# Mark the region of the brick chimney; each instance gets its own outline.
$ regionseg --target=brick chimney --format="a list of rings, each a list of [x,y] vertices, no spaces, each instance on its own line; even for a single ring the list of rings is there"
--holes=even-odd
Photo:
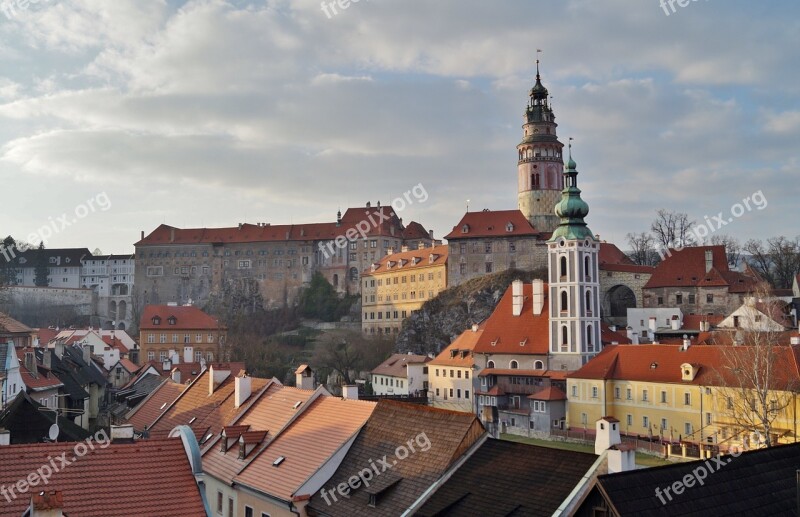
[[[705,270],[707,274],[712,268],[713,266],[713,250],[709,249],[708,248],[705,252]]]
[[[31,500],[29,508],[26,514],[32,517],[63,517],[64,504],[62,491],[37,491],[31,496]]]

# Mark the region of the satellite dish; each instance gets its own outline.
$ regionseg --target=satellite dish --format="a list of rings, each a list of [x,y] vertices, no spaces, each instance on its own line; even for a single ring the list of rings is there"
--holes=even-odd
[[[59,428],[57,424],[52,424],[54,425],[51,425],[48,432],[48,436],[50,440],[54,441],[58,438],[59,432]]]

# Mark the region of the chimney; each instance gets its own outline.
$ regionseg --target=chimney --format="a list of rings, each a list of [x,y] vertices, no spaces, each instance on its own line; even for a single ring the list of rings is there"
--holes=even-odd
[[[5,446],[10,445],[10,431],[3,428],[0,428],[0,446]]]
[[[174,242],[175,240],[175,230],[176,229],[172,228],[170,230],[170,242]]]
[[[369,200],[366,204],[366,208],[371,208],[371,203]]]
[[[627,444],[622,444],[619,428],[619,421],[612,416],[604,416],[596,422],[596,431],[595,454],[600,455],[607,451],[608,473],[614,473],[627,471],[635,469],[635,449]]]
[[[656,317],[650,317],[648,321],[648,325],[650,333],[654,337],[655,333],[657,329],[657,321]]]
[[[43,351],[43,366],[48,369],[52,369],[52,355],[53,351],[46,347]]]
[[[134,429],[133,425],[129,424],[124,425],[112,425],[110,429],[111,433],[110,437],[112,443],[134,443]]]
[[[433,241],[434,240],[434,232],[433,230],[429,230],[429,239]]]
[[[477,324],[473,324],[472,327],[472,332],[477,332],[479,328],[479,325]]]
[[[709,249],[708,248],[705,252],[705,268],[707,274],[712,268],[713,266],[713,250]]]
[[[43,491],[36,491],[32,494],[29,509],[24,513],[30,517],[64,517],[63,511],[64,505],[62,491]]]
[[[409,251],[409,247],[406,245],[402,245],[401,248],[401,252],[403,252],[404,253]]]
[[[681,326],[681,322],[678,315],[673,315],[670,322],[671,324],[671,329],[674,330],[680,330]]]
[[[55,354],[59,359],[63,358],[64,350],[64,345],[63,341],[57,341],[55,345],[54,350]]]
[[[309,390],[315,389],[315,383],[314,379],[313,370],[309,366],[305,365],[300,365],[296,371],[296,387],[300,389]]]
[[[237,408],[241,407],[251,394],[251,377],[247,376],[246,372],[242,371],[235,379],[234,398],[234,407]]]
[[[83,354],[82,354],[84,362],[88,363],[89,364],[91,360],[91,356],[92,348],[88,343],[84,343],[82,347],[82,350]]]
[[[517,317],[521,315],[524,300],[523,291],[523,282],[520,280],[514,280],[512,283],[512,312],[513,316]]]
[[[142,229],[141,234],[141,239],[139,240],[143,240],[145,235],[144,236],[144,232]]]
[[[344,385],[342,389],[342,398],[348,400],[358,400],[359,398],[358,389],[358,385]]]
[[[421,240],[418,244],[417,249],[425,249],[426,246],[424,242],[422,241]]]
[[[683,345],[682,346],[682,350],[685,351],[691,346],[691,340],[686,337],[684,337],[684,338],[682,341]]]
[[[222,365],[218,365],[216,369],[213,364],[209,368],[209,395],[212,395],[217,387],[223,382],[227,379],[231,372],[229,369],[222,369]]]
[[[162,362],[162,371],[166,372],[171,370],[172,368],[172,364],[170,360],[168,359]]]
[[[180,384],[181,382],[181,373],[179,369],[174,367],[171,373],[171,378],[173,382]]]
[[[543,280],[539,279],[535,279],[532,284],[533,290],[533,314],[537,316],[541,315],[543,310],[544,304],[544,284]]]
[[[790,339],[790,344],[793,345],[800,345],[800,336],[792,336]]]
[[[38,370],[36,366],[36,361],[34,352],[32,350],[25,352],[24,362],[25,366],[33,377],[34,378],[38,378]]]
[[[191,346],[184,346],[183,353],[183,357],[184,363],[189,363],[193,362],[193,347]]]

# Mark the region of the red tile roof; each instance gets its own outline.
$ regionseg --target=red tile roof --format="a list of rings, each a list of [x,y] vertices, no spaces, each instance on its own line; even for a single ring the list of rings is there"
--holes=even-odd
[[[753,290],[759,282],[758,278],[730,270],[724,246],[714,246],[688,247],[681,250],[669,249],[670,253],[656,268],[644,288],[675,287],[728,287],[730,292],[740,293]],[[707,272],[705,256],[707,250],[712,251],[712,268]]]
[[[430,235],[428,231],[418,222],[413,221],[408,224],[404,230],[402,235],[404,240],[429,239]]]
[[[418,249],[384,256],[381,260],[363,273],[363,276],[367,276],[400,270],[404,271],[411,270],[438,265],[446,265],[448,254],[448,245],[435,246],[437,247]],[[431,262],[431,258],[435,259]]]
[[[205,514],[204,504],[181,439],[173,439],[141,441],[128,444],[103,444],[98,442],[86,455],[76,458],[71,443],[41,443],[0,447],[0,486],[11,487],[49,463],[49,458],[59,458],[64,452],[69,463],[53,473],[46,486],[38,487],[18,497],[0,503],[0,517],[19,517],[29,505],[31,496],[44,488],[47,492],[60,491],[63,496],[63,510],[65,515],[88,517],[133,517],[163,515],[178,517],[195,517]]]
[[[525,283],[523,287],[523,304],[520,316],[514,316],[512,312],[512,293],[513,285],[508,288],[490,317],[485,321],[483,333],[475,346],[475,353],[538,355],[547,355],[549,348],[549,320],[548,285],[543,283],[543,308],[540,315],[533,315],[532,294],[533,290],[531,283]]]
[[[716,326],[725,319],[725,315],[720,315],[716,314],[712,315],[701,315],[689,314],[683,316],[683,324],[682,329],[693,330],[700,330],[700,326],[701,322],[709,322],[711,326]]]
[[[131,374],[138,372],[141,367],[140,366],[125,358],[119,360],[117,364],[121,366]]]
[[[131,424],[137,432],[143,431],[145,427],[149,427],[188,386],[176,383],[166,379],[138,405],[125,415],[127,423]]]
[[[221,327],[217,318],[211,316],[194,306],[147,305],[146,304],[140,320],[140,330],[216,330]],[[171,317],[175,317],[176,321],[175,325],[170,325],[167,320]],[[160,318],[160,325],[154,325],[152,319],[156,317]]]
[[[235,483],[242,484],[260,492],[265,493],[284,501],[291,501],[297,495],[297,490],[337,451],[360,430],[375,409],[375,402],[341,399],[333,397],[323,396],[316,399],[304,412],[265,449],[234,479]],[[279,458],[285,458],[277,466],[273,464]]]
[[[429,366],[451,366],[471,368],[475,363],[473,352],[474,348],[483,333],[483,323],[461,333],[450,345],[440,352],[438,356],[428,363]],[[467,352],[462,354],[462,351]]]
[[[35,366],[36,373],[35,377],[25,364],[25,356],[26,352],[34,352],[33,348],[17,348],[16,353],[20,364],[19,368],[20,374],[25,385],[29,389],[35,391],[42,391],[50,389],[55,389],[64,385],[49,369],[38,363]]]
[[[624,333],[617,331],[612,331],[608,325],[604,323],[601,323],[601,340],[603,345],[612,344],[629,344],[633,342],[628,338],[626,333]]]
[[[553,401],[562,400],[566,400],[567,398],[566,394],[563,391],[556,387],[551,386],[542,389],[527,397],[530,399],[537,400]]]
[[[485,210],[480,212],[467,212],[461,220],[445,238],[451,240],[470,238],[528,236],[540,235],[537,231],[519,210],[513,210],[493,211]],[[511,232],[508,229],[509,222],[512,226]],[[465,225],[467,231],[464,233]]]
[[[121,354],[128,354],[129,350],[127,346],[119,339],[115,337],[108,335],[100,335],[101,339],[108,345],[113,348],[119,350]]]
[[[35,330],[37,331],[40,346],[43,346],[50,342],[60,331],[55,329],[47,328],[40,328]]]
[[[0,312],[0,333],[33,333],[33,329],[16,320],[12,318],[8,315],[4,313]]]
[[[725,366],[728,360],[725,354],[753,354],[753,348],[749,346],[735,346],[693,345],[687,350],[682,350],[680,345],[660,345],[613,345],[607,347],[580,369],[568,375],[569,378],[588,379],[606,379],[701,385],[712,386],[721,384],[723,380],[733,386],[737,381]],[[800,377],[800,368],[798,362],[799,346],[782,346],[775,348],[780,357],[776,363],[780,366],[780,371],[776,376],[776,382],[790,384],[797,387],[797,381]],[[681,367],[685,362],[699,368],[698,372],[693,381],[683,381]]]
[[[655,269],[651,266],[644,266],[635,264],[631,259],[614,244],[606,242],[601,242],[598,256],[599,262],[599,269],[603,271],[611,271],[637,273],[651,274]]]

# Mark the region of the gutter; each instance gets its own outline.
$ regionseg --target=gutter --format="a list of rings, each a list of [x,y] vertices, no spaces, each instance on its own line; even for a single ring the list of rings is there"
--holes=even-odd
[[[591,488],[590,483],[594,482],[597,476],[597,472],[603,463],[607,462],[607,451],[604,451],[586,473],[567,497],[556,510],[551,517],[558,517],[566,515],[571,515],[575,505],[585,497],[587,491]]]

